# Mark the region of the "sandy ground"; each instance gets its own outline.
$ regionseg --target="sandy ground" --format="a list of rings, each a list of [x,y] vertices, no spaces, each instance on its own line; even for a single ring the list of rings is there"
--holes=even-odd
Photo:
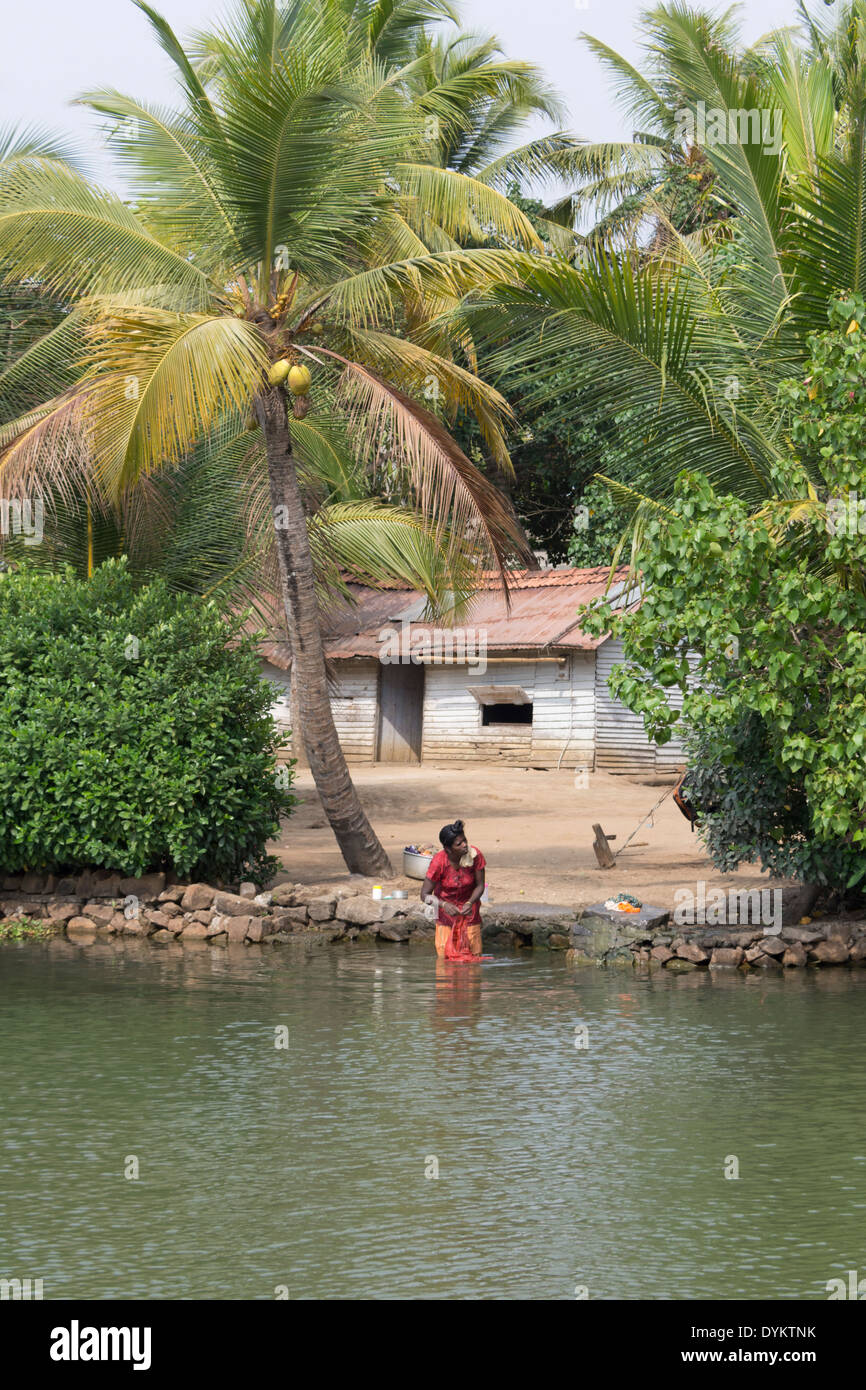
[[[615,870],[600,871],[594,857],[592,823],[599,822],[607,835],[616,835],[611,848],[616,852],[669,786],[600,773],[590,775],[588,787],[576,787],[574,773],[503,768],[477,764],[464,767],[374,765],[351,769],[365,809],[398,872],[402,866],[402,848],[409,843],[437,845],[440,826],[459,817],[465,821],[470,841],[485,853],[490,902],[531,901],[585,906],[618,892],[630,892],[647,904],[671,909],[676,888],[693,888],[697,882],[740,888],[770,884],[757,870],[726,876],[715,873],[690,826],[669,795],[618,858]],[[364,883],[350,878],[322,810],[309,770],[298,772],[295,789],[302,801],[274,849],[294,883]],[[417,897],[418,881],[397,877],[385,886],[410,888],[410,896]]]

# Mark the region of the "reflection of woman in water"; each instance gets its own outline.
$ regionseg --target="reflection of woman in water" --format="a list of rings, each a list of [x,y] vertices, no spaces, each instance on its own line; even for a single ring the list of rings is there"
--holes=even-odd
[[[485,884],[485,859],[478,849],[469,846],[465,836],[463,822],[458,820],[440,830],[439,838],[443,848],[433,857],[421,890],[421,901],[437,901],[438,907],[435,942],[437,954],[447,960],[467,962],[481,959],[481,921],[479,903]]]
[[[432,1024],[450,1049],[455,1036],[455,1030],[461,1030],[467,1023],[474,1024],[483,1017],[482,989],[483,975],[482,970],[457,970],[452,967],[454,963],[442,957],[435,957],[434,1000],[431,1018]],[[474,963],[480,958],[472,957]],[[443,1052],[443,1061],[447,1059]]]

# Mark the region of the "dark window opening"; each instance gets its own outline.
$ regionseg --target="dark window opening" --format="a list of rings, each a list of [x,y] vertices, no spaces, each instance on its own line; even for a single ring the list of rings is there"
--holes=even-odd
[[[482,726],[502,724],[522,724],[531,725],[533,721],[533,705],[530,701],[525,703],[494,703],[482,705]]]

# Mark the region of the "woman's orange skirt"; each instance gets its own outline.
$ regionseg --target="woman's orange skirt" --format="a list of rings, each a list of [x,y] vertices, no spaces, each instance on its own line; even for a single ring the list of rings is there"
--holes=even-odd
[[[480,922],[465,924],[465,930],[469,948],[473,954],[480,956],[482,952],[482,943],[481,926]],[[442,924],[437,921],[435,935],[435,948],[438,956],[444,957],[446,953],[446,947],[452,935],[453,927]]]

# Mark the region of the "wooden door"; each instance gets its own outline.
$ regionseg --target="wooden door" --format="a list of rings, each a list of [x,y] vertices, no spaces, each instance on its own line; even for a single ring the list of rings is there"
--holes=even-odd
[[[423,712],[424,676],[424,665],[402,664],[386,664],[381,667],[379,691],[379,721],[378,758],[381,762],[414,763],[420,762]]]

